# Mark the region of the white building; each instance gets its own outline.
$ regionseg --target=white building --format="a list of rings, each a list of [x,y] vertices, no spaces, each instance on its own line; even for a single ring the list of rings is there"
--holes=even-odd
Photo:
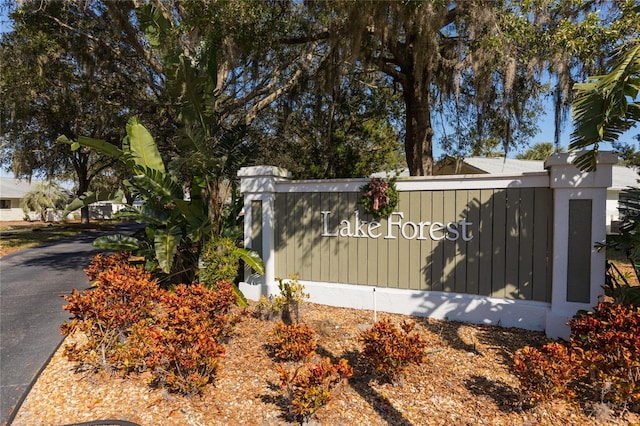
[[[34,189],[34,183],[30,183],[25,180],[19,180],[7,177],[0,177],[0,221],[19,221],[25,219],[25,214],[19,204],[23,196]]]

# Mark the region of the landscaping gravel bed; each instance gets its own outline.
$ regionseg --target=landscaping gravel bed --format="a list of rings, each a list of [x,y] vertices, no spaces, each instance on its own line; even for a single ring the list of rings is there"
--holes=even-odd
[[[308,424],[318,425],[592,425],[638,423],[638,415],[626,412],[615,412],[604,405],[581,401],[572,404],[557,400],[530,408],[520,394],[518,380],[510,371],[511,355],[524,345],[542,345],[546,340],[543,333],[507,328],[474,325],[379,313],[377,319],[390,318],[397,324],[407,318],[417,322],[416,329],[429,344],[427,363],[409,368],[405,378],[397,383],[387,383],[378,379],[360,353],[359,334],[373,325],[374,314],[370,311],[336,308],[306,302],[301,308],[302,320],[315,330],[318,343],[317,356],[328,357],[334,362],[346,357],[354,371],[353,376],[335,390],[333,399],[312,417]],[[293,425],[276,367],[277,363],[269,357],[265,346],[269,332],[276,323],[253,317],[249,308],[236,326],[234,335],[226,345],[226,354],[214,386],[208,386],[202,396],[186,397],[150,387],[148,374],[134,375],[75,373],[73,365],[63,357],[61,347],[41,375],[17,414],[14,425],[63,425],[99,419],[118,419],[144,425]],[[285,366],[293,369],[300,364],[290,363]]]

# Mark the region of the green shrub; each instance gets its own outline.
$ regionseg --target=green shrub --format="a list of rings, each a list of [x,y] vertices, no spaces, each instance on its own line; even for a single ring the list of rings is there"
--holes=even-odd
[[[272,309],[277,312],[280,312],[282,321],[286,324],[290,324],[300,321],[299,306],[304,300],[309,298],[309,294],[304,292],[305,288],[303,284],[299,283],[298,276],[294,274],[290,276],[289,280],[278,279],[278,286],[281,293],[273,298]]]
[[[225,237],[218,237],[207,242],[204,246],[201,254],[202,266],[199,272],[200,280],[207,286],[211,286],[220,281],[234,282],[238,275],[240,256],[238,248],[233,239]]]
[[[336,364],[332,364],[328,357],[319,362],[307,364],[290,371],[279,365],[276,366],[282,383],[282,387],[286,390],[288,400],[291,406],[291,410],[301,422],[306,420],[320,408],[329,402],[332,397],[332,390],[340,383],[352,375],[353,371],[346,359],[342,359]]]
[[[410,364],[419,364],[425,361],[425,343],[420,335],[412,332],[415,323],[404,321],[399,328],[394,325],[388,320],[382,320],[375,323],[372,328],[362,333],[358,338],[364,347],[363,354],[377,371],[390,380],[395,380],[406,368]]]
[[[269,335],[269,344],[273,351],[274,356],[279,360],[286,361],[296,361],[304,359],[314,354],[317,344],[314,338],[314,332],[308,325],[297,323],[289,324],[279,321]]]

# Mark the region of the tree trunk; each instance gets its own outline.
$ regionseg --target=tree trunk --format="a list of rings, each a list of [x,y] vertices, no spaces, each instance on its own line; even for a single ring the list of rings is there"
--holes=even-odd
[[[85,193],[88,189],[89,183],[86,177],[86,173],[82,174],[83,173],[78,173],[78,188],[77,195],[79,196]],[[81,208],[80,213],[81,211],[81,224],[89,224],[90,222],[89,205]]]
[[[407,74],[407,82],[403,90],[403,94],[406,110],[406,122],[405,149],[407,164],[411,176],[429,176],[433,174],[433,132],[430,113],[431,113],[429,87],[429,80],[428,73],[424,73],[422,85],[418,83],[413,76]]]

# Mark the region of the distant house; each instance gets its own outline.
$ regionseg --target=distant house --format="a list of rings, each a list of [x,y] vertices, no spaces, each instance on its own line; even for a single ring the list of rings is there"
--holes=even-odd
[[[544,161],[530,160],[522,160],[498,157],[493,158],[481,157],[467,157],[460,160],[456,160],[452,158],[446,158],[438,163],[434,169],[434,175],[471,174],[508,174],[544,171]],[[616,223],[619,219],[618,202],[621,191],[629,187],[638,187],[640,177],[636,171],[627,167],[614,165],[612,169],[612,186],[608,188],[606,208],[607,220],[607,231],[612,232],[612,225],[615,232]]]
[[[20,205],[20,201],[25,194],[33,190],[35,185],[24,180],[19,180],[7,177],[0,177],[0,221],[19,221],[25,219],[25,214]]]

